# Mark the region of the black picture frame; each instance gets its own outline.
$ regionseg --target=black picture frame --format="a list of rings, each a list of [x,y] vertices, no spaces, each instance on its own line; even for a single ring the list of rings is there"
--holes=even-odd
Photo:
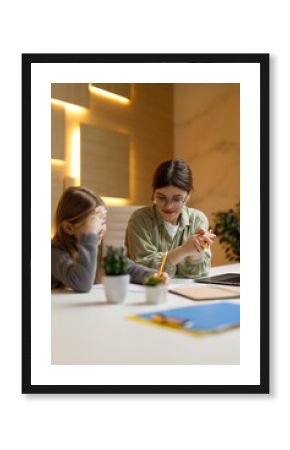
[[[22,61],[22,393],[36,393],[117,394],[224,394],[248,394],[269,393],[269,244],[269,113],[269,54],[241,54],[223,54],[22,54]],[[31,287],[33,281],[31,277],[31,64],[36,63],[97,63],[118,63],[122,64],[133,63],[188,63],[192,64],[201,63],[209,64],[222,63],[232,63],[259,64],[260,70],[260,214],[260,244],[260,261],[261,265],[260,278],[260,383],[256,385],[128,385],[32,385],[31,378]]]

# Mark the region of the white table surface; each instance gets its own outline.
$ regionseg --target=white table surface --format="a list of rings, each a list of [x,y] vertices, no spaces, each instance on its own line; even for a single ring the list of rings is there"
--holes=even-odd
[[[127,319],[127,316],[179,307],[190,306],[194,304],[201,304],[174,294],[168,293],[167,303],[160,305],[146,305],[143,291],[138,287],[139,291],[129,291],[123,304],[118,305],[107,303],[102,286],[94,286],[90,292],[85,294],[75,293],[68,290],[60,290],[52,292],[51,341],[51,363],[67,365],[104,364],[139,364],[240,364],[240,332],[239,328],[216,334],[210,334],[200,337]],[[228,272],[239,272],[240,268],[238,264],[211,268],[211,275]],[[173,282],[192,284],[192,280],[179,280]],[[239,303],[239,300],[225,300],[228,302]],[[211,301],[202,304],[217,302]]]

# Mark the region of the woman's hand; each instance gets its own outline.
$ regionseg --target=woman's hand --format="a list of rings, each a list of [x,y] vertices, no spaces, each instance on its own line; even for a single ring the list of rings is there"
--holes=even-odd
[[[196,233],[190,236],[185,243],[181,246],[184,254],[184,256],[202,256],[203,251],[207,248],[207,247],[212,245],[216,236],[212,233],[208,233],[205,229],[199,229]]]
[[[211,234],[211,229],[208,233],[206,230],[202,229],[198,230],[197,233],[202,241],[203,241],[202,245],[203,249],[205,249],[212,245],[214,242],[216,235],[212,233]]]

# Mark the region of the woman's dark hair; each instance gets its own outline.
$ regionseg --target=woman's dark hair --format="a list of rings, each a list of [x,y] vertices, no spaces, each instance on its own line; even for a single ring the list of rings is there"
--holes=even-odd
[[[154,174],[152,186],[154,191],[159,188],[170,186],[174,186],[186,191],[189,193],[193,188],[192,174],[191,170],[184,160],[169,160],[160,164],[157,168]]]

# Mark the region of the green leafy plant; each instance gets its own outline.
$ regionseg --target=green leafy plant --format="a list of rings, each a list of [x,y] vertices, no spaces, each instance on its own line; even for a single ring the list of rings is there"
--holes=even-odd
[[[162,279],[158,278],[152,274],[144,281],[144,285],[147,286],[152,286],[150,287],[161,285],[159,284],[164,284],[164,281]]]
[[[103,269],[106,275],[110,276],[115,275],[120,275],[127,274],[128,270],[129,260],[127,256],[126,257],[125,247],[121,247],[107,246],[107,250],[106,255],[103,259]]]
[[[213,214],[214,218],[214,232],[219,239],[222,246],[225,250],[227,260],[239,262],[240,260],[240,201],[232,208],[226,211],[216,212],[218,213]]]

